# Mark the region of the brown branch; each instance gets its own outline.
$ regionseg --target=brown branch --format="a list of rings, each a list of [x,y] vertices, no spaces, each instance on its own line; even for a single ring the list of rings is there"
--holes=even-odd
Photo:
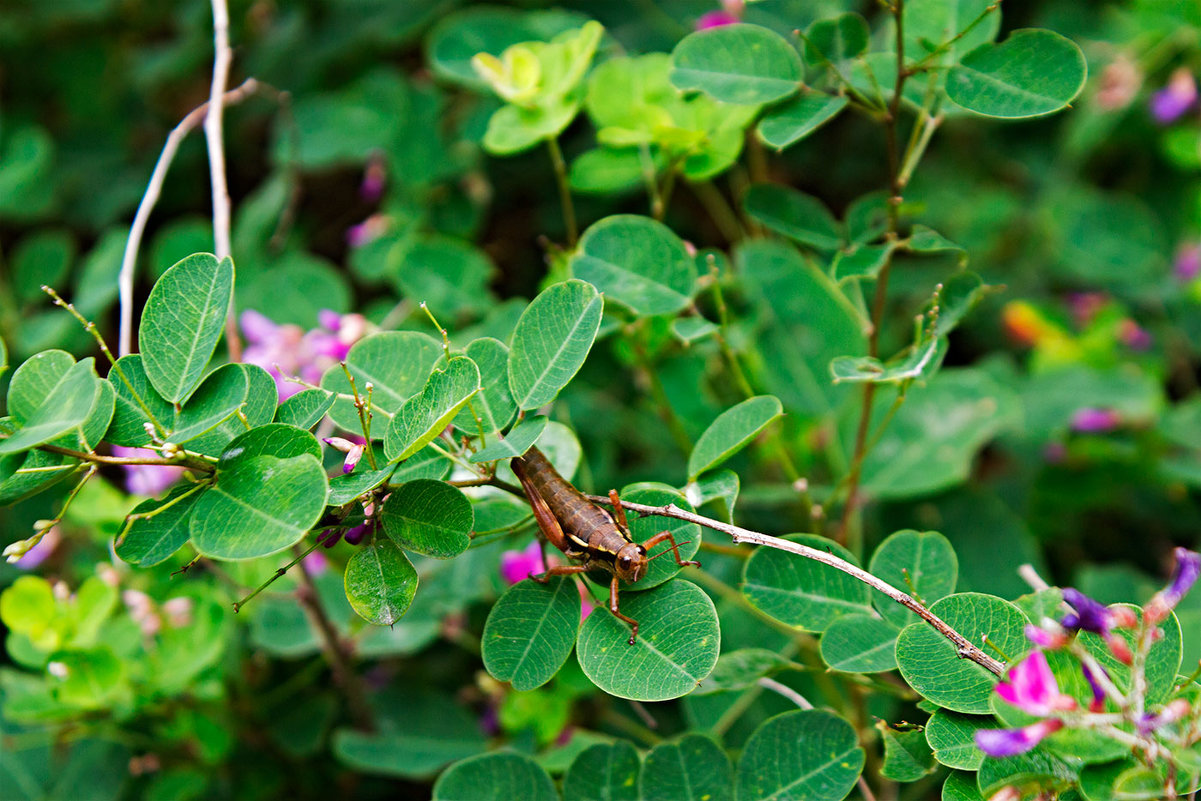
[[[911,610],[957,647],[958,657],[970,660],[997,675],[1003,674],[1004,664],[990,656],[914,598],[877,577],[829,552],[718,521],[682,509],[672,504],[657,506],[620,501],[624,508],[645,515],[663,516],[690,522],[729,535],[735,544],[746,543],[773,548],[804,557],[834,568],[851,576]],[[587,498],[595,503],[610,505],[609,497],[588,495]]]

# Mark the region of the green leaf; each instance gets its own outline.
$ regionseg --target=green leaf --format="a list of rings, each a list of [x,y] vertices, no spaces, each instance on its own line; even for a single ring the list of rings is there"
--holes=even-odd
[[[871,614],[868,587],[845,573],[827,565],[793,554],[760,546],[753,553],[744,566],[742,592],[755,607],[779,620],[804,631],[823,632],[836,618],[853,614]],[[839,544],[815,534],[796,534],[784,538],[825,551],[855,564],[854,556]]]
[[[952,101],[971,112],[982,116],[1017,119],[1047,115],[1065,108],[1083,89],[1087,74],[1086,61],[1078,46],[1065,37],[1047,30],[1027,29],[1012,32],[1006,40],[998,44],[984,44],[969,53],[948,73],[945,92]]]
[[[799,96],[772,108],[763,116],[758,126],[758,135],[764,143],[781,151],[805,138],[838,115],[849,101],[842,95],[828,95],[805,88]]]
[[[490,435],[505,428],[513,418],[517,410],[510,391],[507,370],[509,354],[509,348],[497,339],[486,337],[471,341],[464,353],[479,367],[482,390],[471,399],[469,407],[462,408],[454,419],[455,427],[469,436],[478,436],[480,429],[474,417],[478,416],[486,433]]]
[[[158,280],[147,299],[139,328],[139,346],[148,378],[161,396],[170,402],[179,403],[187,399],[196,388],[222,334],[233,290],[234,266],[228,257],[220,262],[210,254],[195,254],[177,263]]]
[[[938,708],[928,720],[925,729],[926,740],[933,751],[935,759],[940,763],[949,767],[964,770],[978,770],[985,758],[984,754],[975,744],[975,732],[981,729],[995,728],[995,720],[991,717],[965,715]]]
[[[620,740],[610,744],[598,744],[591,746],[578,755],[569,768],[563,782],[563,801],[639,801],[639,775],[642,767],[637,750],[630,743]]]
[[[869,572],[900,590],[929,605],[954,592],[958,578],[958,562],[954,549],[948,540],[938,532],[919,532],[912,530],[903,530],[890,535],[875,551],[869,564]],[[918,620],[916,614],[878,592],[871,599],[883,618],[900,628]]]
[[[719,415],[700,436],[689,457],[687,468],[690,482],[695,480],[701,473],[719,465],[743,448],[769,424],[783,414],[782,406],[777,398],[768,395],[750,398],[728,409]]]
[[[416,302],[424,302],[440,315],[448,315],[454,318],[486,308],[493,300],[488,290],[488,283],[495,269],[487,255],[466,241],[443,235],[428,235],[420,237],[405,250],[390,276],[404,297]]]
[[[474,463],[489,462],[504,458],[522,456],[534,445],[545,428],[548,421],[546,417],[540,416],[525,419],[513,428],[506,437],[498,439],[471,456],[469,462]]]
[[[701,683],[694,693],[698,695],[733,690],[740,690],[755,685],[758,680],[794,666],[793,663],[776,653],[762,648],[741,648],[721,655],[713,671]]]
[[[1009,785],[1042,787],[1069,786],[1076,781],[1079,770],[1042,749],[1038,748],[1027,753],[1009,757],[985,759],[977,774],[977,785],[981,794],[989,798],[1003,787]]]
[[[942,801],[984,801],[976,785],[975,774],[957,770],[950,773],[943,785],[940,797]]]
[[[39,576],[25,575],[19,577],[0,594],[0,621],[13,632],[25,635],[39,645],[49,649],[57,647],[60,638],[54,628],[60,617],[52,586],[47,580]]]
[[[474,757],[454,764],[439,777],[433,788],[433,801],[512,801],[517,798],[526,801],[559,801],[559,796],[548,774],[530,758],[515,753],[499,752]]]
[[[1152,645],[1145,663],[1146,699],[1148,703],[1158,703],[1167,700],[1177,674],[1180,670],[1182,658],[1182,641],[1180,624],[1173,613],[1158,626],[1164,635]],[[1080,641],[1085,647],[1109,673],[1117,687],[1124,693],[1129,693],[1131,673],[1131,668],[1117,660],[1100,636],[1083,631],[1079,636]],[[1137,651],[1133,629],[1118,629],[1114,633],[1126,640],[1133,653]],[[1139,607],[1132,604],[1117,604],[1113,606],[1124,606],[1140,612]]]
[[[21,421],[21,426],[7,438],[0,441],[0,455],[17,453],[47,442],[71,430],[80,428],[88,418],[101,392],[101,384],[95,373],[93,358],[86,358],[70,367],[41,400],[40,404]]]
[[[116,540],[115,549],[117,556],[127,563],[146,568],[163,562],[186,544],[190,536],[191,513],[202,493],[195,491],[185,497],[186,493],[195,487],[175,487],[168,496],[162,500],[148,499],[134,508],[121,535]]]
[[[58,701],[80,709],[99,710],[111,705],[116,698],[128,692],[126,675],[123,662],[117,658],[108,646],[101,645],[88,649],[59,651],[50,655],[50,661],[62,663],[66,670],[66,678],[57,684],[55,692]]]
[[[225,364],[209,374],[170,423],[166,440],[179,444],[189,444],[189,449],[211,454],[220,451],[233,438],[236,430],[245,430],[238,420],[237,429],[233,430],[223,427],[247,402],[249,391],[248,373],[239,364]]]
[[[641,151],[635,148],[621,148],[599,147],[580,154],[572,161],[569,176],[570,187],[576,192],[587,194],[620,194],[631,193],[644,187],[645,178],[644,157]],[[663,166],[661,157],[655,160],[656,174]]]
[[[935,704],[957,712],[985,714],[990,712],[989,699],[998,678],[980,665],[959,656],[956,646],[924,621],[903,628],[897,644],[896,655],[901,674],[913,689]],[[1003,661],[1024,653],[1029,648],[1023,632],[1027,618],[1013,605],[997,597],[976,593],[962,593],[949,596],[933,604],[929,609],[953,629],[963,633],[976,643],[988,642],[981,646],[988,654]]]
[[[849,382],[856,383],[899,384],[930,376],[940,367],[947,350],[946,339],[931,338],[909,347],[908,354],[887,364],[871,357],[861,357],[841,356],[833,360],[830,365],[831,375],[835,383]]]
[[[895,246],[892,242],[882,245],[860,245],[838,251],[835,255],[828,273],[841,284],[848,281],[867,278],[874,279],[889,261]]]
[[[700,734],[690,733],[673,742],[661,743],[655,746],[647,756],[640,780],[641,801],[733,801],[733,772],[728,756],[713,740]]]
[[[483,90],[487,85],[476,73],[471,64],[472,57],[481,52],[499,57],[509,46],[535,40],[547,40],[562,32],[579,27],[585,20],[578,13],[559,10],[525,10],[488,6],[467,6],[445,17],[435,25],[429,36],[426,49],[432,69],[439,76],[455,83]]]
[[[361,465],[351,474],[338,474],[329,479],[329,494],[326,505],[333,506],[342,506],[388,481],[397,469],[395,465],[387,465],[382,469],[373,471],[367,466]],[[437,476],[413,476],[404,480],[410,480],[417,477],[426,477],[441,478],[441,474]],[[419,457],[414,457],[405,464],[410,466]]]
[[[863,325],[856,309],[835,284],[814,265],[785,243],[765,240],[754,240],[740,246],[736,252],[737,269],[745,276],[750,295],[762,303],[763,321],[756,340],[765,363],[773,366],[764,376],[765,387],[783,402],[786,410],[795,414],[820,415],[832,411],[850,397],[849,388],[835,386],[829,376],[829,362],[840,354],[865,351],[867,345]]]
[[[674,581],[644,593],[627,593],[619,600],[622,613],[640,622],[639,635],[634,645],[629,645],[630,626],[603,610],[596,610],[584,623],[577,642],[577,657],[584,672],[597,686],[611,695],[643,701],[667,700],[687,694],[711,671],[717,660],[720,642],[720,633],[714,604],[703,591],[689,582]]]
[[[799,56],[790,43],[769,29],[753,25],[733,24],[691,33],[678,43],[672,53],[671,82],[681,90],[700,90],[722,102],[746,105],[768,103],[786,98],[798,90],[802,77],[802,64]]]
[[[406,555],[393,543],[380,537],[356,550],[347,563],[344,575],[344,584],[347,598],[357,614],[369,622],[382,626],[391,626],[403,616],[411,604],[418,587],[418,574]]]
[[[941,55],[931,62],[935,64],[953,64],[964,54],[995,39],[1000,26],[1001,14],[992,0],[906,0],[904,12],[905,51],[908,61],[920,60],[942,45],[947,44]],[[954,38],[962,33],[961,39]]]
[[[338,397],[332,393],[321,389],[305,389],[282,402],[276,412],[276,420],[306,430],[312,429],[330,410]]]
[[[672,334],[686,346],[710,336],[718,331],[719,327],[714,323],[699,315],[674,319],[671,326]]]
[[[281,458],[259,455],[230,460],[216,473],[216,484],[203,492],[194,506],[190,524],[192,544],[201,554],[215,559],[230,560],[250,559],[274,553],[299,542],[318,521],[324,510],[328,486],[326,476],[319,461],[306,455]]]
[[[323,455],[321,448],[315,437],[310,432],[282,423],[272,423],[253,428],[232,440],[220,456],[217,466],[218,470],[227,469],[233,466],[237,460],[263,456],[271,456],[283,459],[298,456],[307,455],[320,463]]]
[[[993,287],[984,283],[977,273],[964,271],[955,274],[944,282],[937,298],[940,307],[934,333],[935,337],[943,337],[950,333],[976,305]]]
[[[874,498],[906,498],[940,490],[967,479],[976,452],[1017,419],[1020,411],[1017,398],[1011,389],[978,368],[943,369],[924,387],[911,387],[904,403],[864,461],[863,487]],[[876,410],[882,414],[893,399],[885,396]]]
[[[865,754],[851,725],[833,713],[822,710],[798,710],[770,718],[751,734],[739,761],[737,798],[741,801],[840,801],[848,795],[863,769]]]
[[[474,362],[465,357],[454,357],[447,362],[445,369],[433,371],[422,391],[405,402],[393,417],[384,440],[384,452],[391,462],[401,461],[408,458],[431,442],[447,427],[458,412],[480,389],[480,373]]]
[[[818,20],[811,24],[805,34],[804,59],[812,67],[821,67],[829,63],[836,65],[863,54],[868,48],[870,33],[866,20],[857,13],[849,12],[831,18]]]
[[[22,237],[12,251],[11,260],[12,279],[11,286],[18,300],[27,303],[42,297],[41,286],[45,285],[62,290],[76,255],[76,247],[70,231],[63,229],[43,229]]]
[[[872,673],[896,669],[895,647],[899,629],[889,621],[865,614],[850,614],[834,620],[825,630],[820,641],[821,657],[831,669],[851,673]]]
[[[407,483],[392,492],[382,506],[379,517],[386,534],[402,547],[422,554],[439,558],[453,558],[467,549],[474,519],[471,503],[461,491],[439,480],[418,479]]]
[[[726,520],[732,523],[733,511],[740,489],[740,481],[738,475],[732,470],[725,469],[700,476],[695,482],[691,482],[683,488],[685,496],[694,507],[699,507],[711,501],[720,500],[724,502]]]
[[[745,212],[768,228],[803,244],[823,250],[835,250],[842,246],[843,232],[840,225],[821,200],[791,188],[777,184],[761,183],[752,186],[743,197],[743,205]]]
[[[435,689],[388,689],[372,699],[378,721],[378,731],[369,733],[347,728],[339,729],[333,736],[333,751],[340,762],[360,772],[413,779],[429,777],[447,763],[479,753],[487,745],[476,718],[465,711],[450,697]],[[520,793],[513,797],[525,799],[528,794]],[[474,801],[475,797],[467,795],[459,798]]]
[[[696,288],[697,270],[682,241],[671,229],[656,220],[636,215],[614,215],[600,220],[587,229],[570,261],[572,275],[593,285],[608,297],[640,315],[674,314],[689,305]]]
[[[23,423],[42,406],[46,398],[63,377],[75,364],[74,358],[65,351],[55,349],[41,352],[30,357],[14,371],[7,393],[7,410],[16,423]]]
[[[485,150],[492,155],[501,156],[513,155],[529,149],[547,140],[555,138],[565,130],[575,118],[580,108],[580,101],[576,99],[555,98],[530,108],[513,105],[502,106],[491,117],[482,143]]]
[[[109,372],[108,380],[115,390],[116,398],[114,417],[105,439],[113,444],[140,448],[151,443],[151,437],[144,426],[150,422],[160,434],[165,434],[173,424],[176,416],[172,405],[157,393],[146,374],[142,354],[131,354],[118,359]]]
[[[525,691],[540,687],[551,679],[565,663],[575,642],[580,623],[580,595],[575,581],[565,577],[553,577],[545,584],[526,579],[509,588],[494,605],[488,616],[481,643],[483,661],[486,669],[497,680],[510,682],[516,691]]]
[[[586,358],[599,329],[603,304],[601,296],[593,286],[580,280],[569,280],[549,287],[540,293],[523,312],[514,331],[508,364],[509,382],[513,397],[520,410],[535,409],[552,401],[577,373]]]
[[[366,399],[367,383],[372,385],[372,410],[375,416],[375,437],[385,421],[393,416],[407,400],[422,390],[442,352],[441,344],[430,336],[416,332],[379,332],[362,339],[352,346],[346,357],[347,368],[353,377],[360,398]],[[338,426],[348,431],[360,432],[361,426],[358,413],[354,406],[354,393],[340,365],[329,369],[322,378],[321,388],[339,395],[328,414]]]
[[[897,782],[914,782],[933,772],[935,768],[935,761],[921,729],[902,731],[895,730],[880,721],[875,727],[880,731],[884,745],[885,755],[880,771],[882,776]]]

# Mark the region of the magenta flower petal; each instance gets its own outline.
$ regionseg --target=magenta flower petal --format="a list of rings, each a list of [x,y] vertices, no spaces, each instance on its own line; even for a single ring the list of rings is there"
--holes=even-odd
[[[1087,407],[1078,410],[1073,414],[1070,424],[1072,430],[1084,433],[1097,433],[1111,431],[1120,425],[1122,418],[1116,410]]]
[[[695,30],[699,31],[708,29],[737,23],[740,21],[738,17],[724,10],[718,10],[705,13],[699,18],[695,26]]]
[[[1062,696],[1043,652],[1035,651],[1008,671],[1007,678],[996,686],[996,693],[1009,704],[1033,715],[1047,715],[1058,709],[1062,709],[1069,698]]]
[[[980,730],[976,732],[974,738],[977,746],[986,754],[993,757],[1003,757],[1017,755],[1031,750],[1043,739],[1063,727],[1063,722],[1057,719],[1047,719],[1022,728],[1014,729]]]
[[[1196,102],[1198,95],[1195,79],[1187,68],[1182,67],[1173,72],[1167,85],[1151,97],[1150,109],[1154,118],[1161,124],[1169,124],[1184,115]]]
[[[275,338],[280,326],[254,309],[247,309],[239,316],[239,322],[244,336],[250,343],[257,344],[265,343]]]
[[[525,579],[531,574],[538,574],[544,571],[541,556],[541,549],[539,543],[535,541],[522,551],[507,551],[502,554],[500,570],[502,577],[507,584],[514,585]]]

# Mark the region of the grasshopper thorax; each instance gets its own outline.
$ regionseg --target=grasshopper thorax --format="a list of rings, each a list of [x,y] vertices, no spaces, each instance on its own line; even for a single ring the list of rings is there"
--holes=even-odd
[[[621,547],[614,559],[614,573],[620,579],[633,583],[641,579],[646,571],[648,561],[645,548],[639,544],[630,542]]]

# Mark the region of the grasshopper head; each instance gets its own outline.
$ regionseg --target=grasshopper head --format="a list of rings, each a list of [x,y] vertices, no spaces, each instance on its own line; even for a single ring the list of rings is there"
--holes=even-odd
[[[636,582],[642,578],[646,571],[648,562],[645,549],[642,545],[635,543],[627,543],[618,552],[615,559],[615,572],[618,578],[630,582]]]

